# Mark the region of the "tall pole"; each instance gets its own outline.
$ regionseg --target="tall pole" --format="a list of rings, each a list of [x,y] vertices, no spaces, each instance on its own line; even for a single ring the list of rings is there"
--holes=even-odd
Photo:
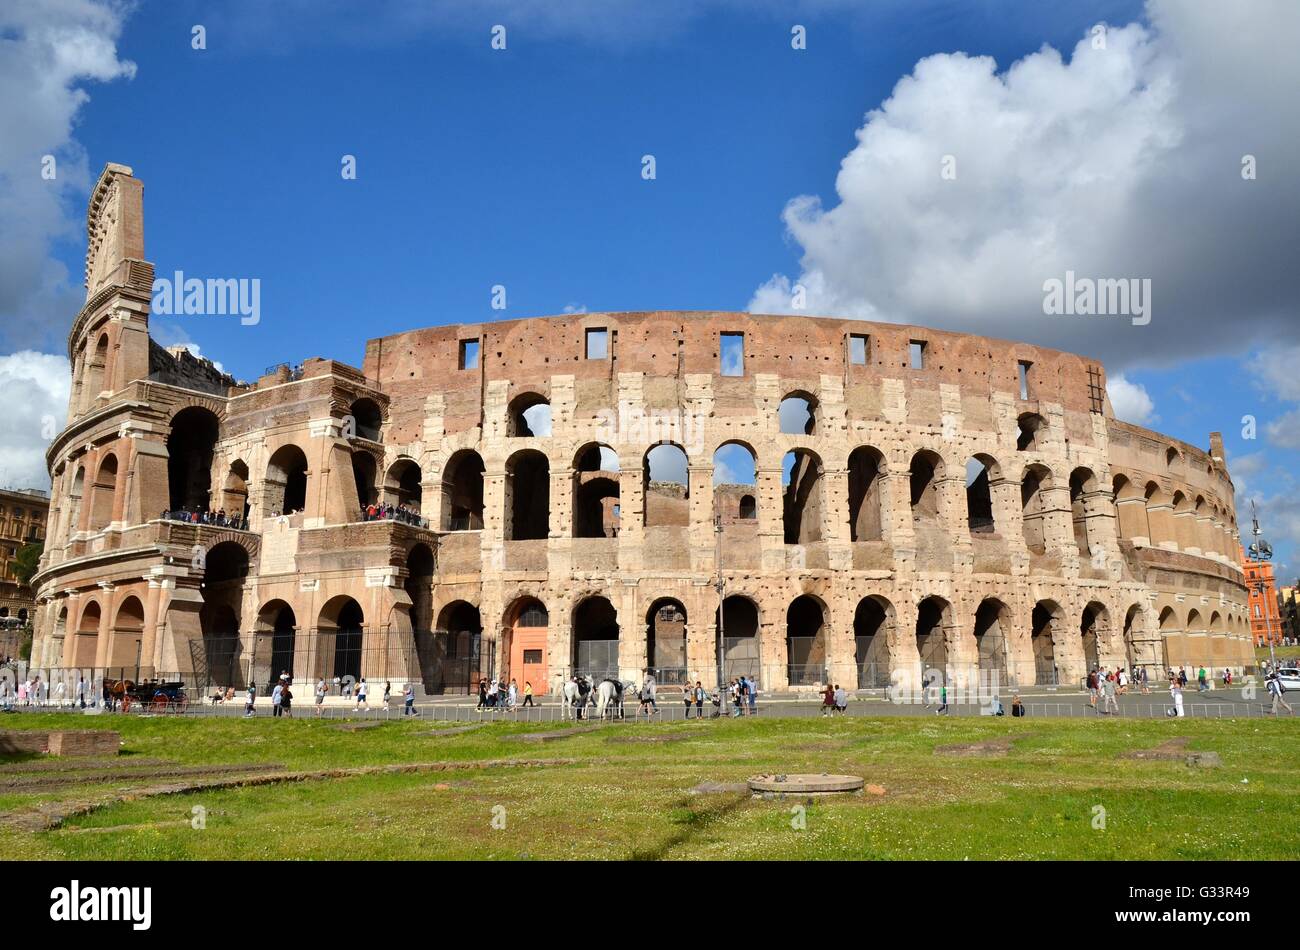
[[[1270,665],[1273,670],[1277,668],[1276,656],[1271,635],[1271,626],[1268,615],[1268,605],[1265,599],[1267,588],[1263,578],[1262,564],[1271,554],[1271,547],[1260,538],[1261,533],[1254,499],[1251,503],[1252,517],[1252,534],[1255,539],[1249,550],[1250,555],[1256,562],[1260,575],[1256,584],[1256,589],[1259,594],[1264,621],[1266,641],[1270,651]]]
[[[717,571],[716,588],[718,601],[717,612],[717,673],[718,693],[720,702],[725,702],[723,687],[724,669],[724,599],[725,583],[722,564],[722,521],[720,513],[715,513],[714,526],[716,543],[715,560]]]

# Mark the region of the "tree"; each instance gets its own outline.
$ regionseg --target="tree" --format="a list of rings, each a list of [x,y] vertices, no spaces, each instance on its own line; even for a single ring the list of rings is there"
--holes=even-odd
[[[25,545],[16,552],[14,563],[14,573],[20,587],[27,587],[38,568],[40,559],[43,552],[43,544],[38,542]]]

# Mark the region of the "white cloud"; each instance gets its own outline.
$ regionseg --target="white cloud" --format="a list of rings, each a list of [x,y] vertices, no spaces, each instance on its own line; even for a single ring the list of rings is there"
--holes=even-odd
[[[1266,424],[1265,431],[1271,444],[1279,448],[1292,449],[1300,449],[1300,408],[1294,408]]]
[[[1138,425],[1145,425],[1154,419],[1154,405],[1153,401],[1143,386],[1130,381],[1120,374],[1107,379],[1107,391],[1115,416],[1120,419]]]
[[[90,0],[46,0],[0,4],[0,130],[0,218],[5,224],[0,230],[0,344],[47,346],[66,329],[84,299],[80,273],[72,274],[50,254],[51,246],[62,239],[84,244],[84,206],[90,180],[85,153],[71,135],[78,113],[90,97],[83,87],[88,82],[106,82],[134,75],[135,65],[118,57],[116,46],[127,8],[121,3]],[[42,177],[45,155],[54,155],[56,176],[50,181]]]
[[[0,357],[0,405],[6,407],[0,418],[0,486],[49,489],[49,480],[44,455],[52,439],[63,427],[66,420],[70,388],[70,373],[66,357],[57,354],[23,351]]]
[[[1300,115],[1291,102],[1300,83],[1300,59],[1290,50],[1300,32],[1300,5],[1288,0],[1258,0],[1229,6],[1149,0],[1147,24],[1111,27],[1101,51],[1085,35],[1067,59],[1048,46],[999,72],[992,58],[953,53],[923,58],[857,132],[858,144],[843,160],[836,182],[838,202],[829,207],[807,194],[790,200],[782,214],[789,235],[803,250],[798,278],[777,275],[755,291],[749,307],[754,312],[791,312],[791,283],[805,286],[808,311],[921,324],[1031,341],[1100,357],[1115,367],[1168,361],[1218,348],[1237,349],[1269,335],[1297,339],[1289,278],[1300,199],[1300,174],[1292,157],[1300,150]],[[1153,321],[1139,328],[1123,317],[1044,316],[1043,283],[1070,270],[1080,277],[1152,279]],[[1243,181],[1240,164],[1245,153],[1257,157],[1258,180]],[[955,181],[940,176],[944,156],[956,159]]]

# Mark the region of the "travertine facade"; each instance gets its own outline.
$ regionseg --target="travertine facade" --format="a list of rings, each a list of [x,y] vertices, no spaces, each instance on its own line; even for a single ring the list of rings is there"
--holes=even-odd
[[[150,343],[147,327],[153,266],[143,260],[141,184],[119,165],[107,167],[90,204],[87,302],[68,339],[75,380],[68,425],[48,451],[54,490],[46,559],[39,577],[39,659],[52,666],[131,666],[186,673],[202,664],[203,642],[235,643],[229,679],[291,665],[295,674],[422,678],[427,689],[458,689],[488,670],[549,687],[575,667],[637,679],[648,665],[667,679],[715,677],[718,551],[725,576],[724,649],[733,669],[755,671],[769,690],[830,680],[850,686],[914,680],[923,663],[961,678],[990,668],[1021,681],[1078,681],[1089,664],[1252,664],[1231,484],[1217,435],[1207,451],[1116,420],[1106,400],[1102,367],[1080,356],[966,335],[849,320],[704,312],[592,314],[436,327],[370,340],[361,369],[315,358],[244,385]],[[249,530],[175,523],[159,513],[194,506],[248,515]],[[428,525],[360,520],[370,501],[416,509]]]

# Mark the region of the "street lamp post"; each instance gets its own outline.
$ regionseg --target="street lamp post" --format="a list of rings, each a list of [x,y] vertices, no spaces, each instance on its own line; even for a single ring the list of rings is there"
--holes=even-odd
[[[1269,621],[1267,605],[1264,596],[1268,588],[1262,576],[1262,563],[1271,559],[1273,551],[1270,544],[1262,538],[1255,503],[1252,499],[1251,505],[1252,515],[1252,533],[1254,540],[1247,552],[1259,567],[1261,576],[1257,579],[1255,588],[1260,597],[1261,607],[1264,621],[1266,641],[1270,651],[1270,665],[1273,670],[1277,668],[1275,650],[1271,635],[1271,625]]]
[[[717,513],[714,518],[714,525],[716,544],[715,556],[717,575],[715,586],[717,593],[717,679],[719,700],[723,700],[724,654],[724,599],[725,583],[722,564],[722,523],[721,514]]]

